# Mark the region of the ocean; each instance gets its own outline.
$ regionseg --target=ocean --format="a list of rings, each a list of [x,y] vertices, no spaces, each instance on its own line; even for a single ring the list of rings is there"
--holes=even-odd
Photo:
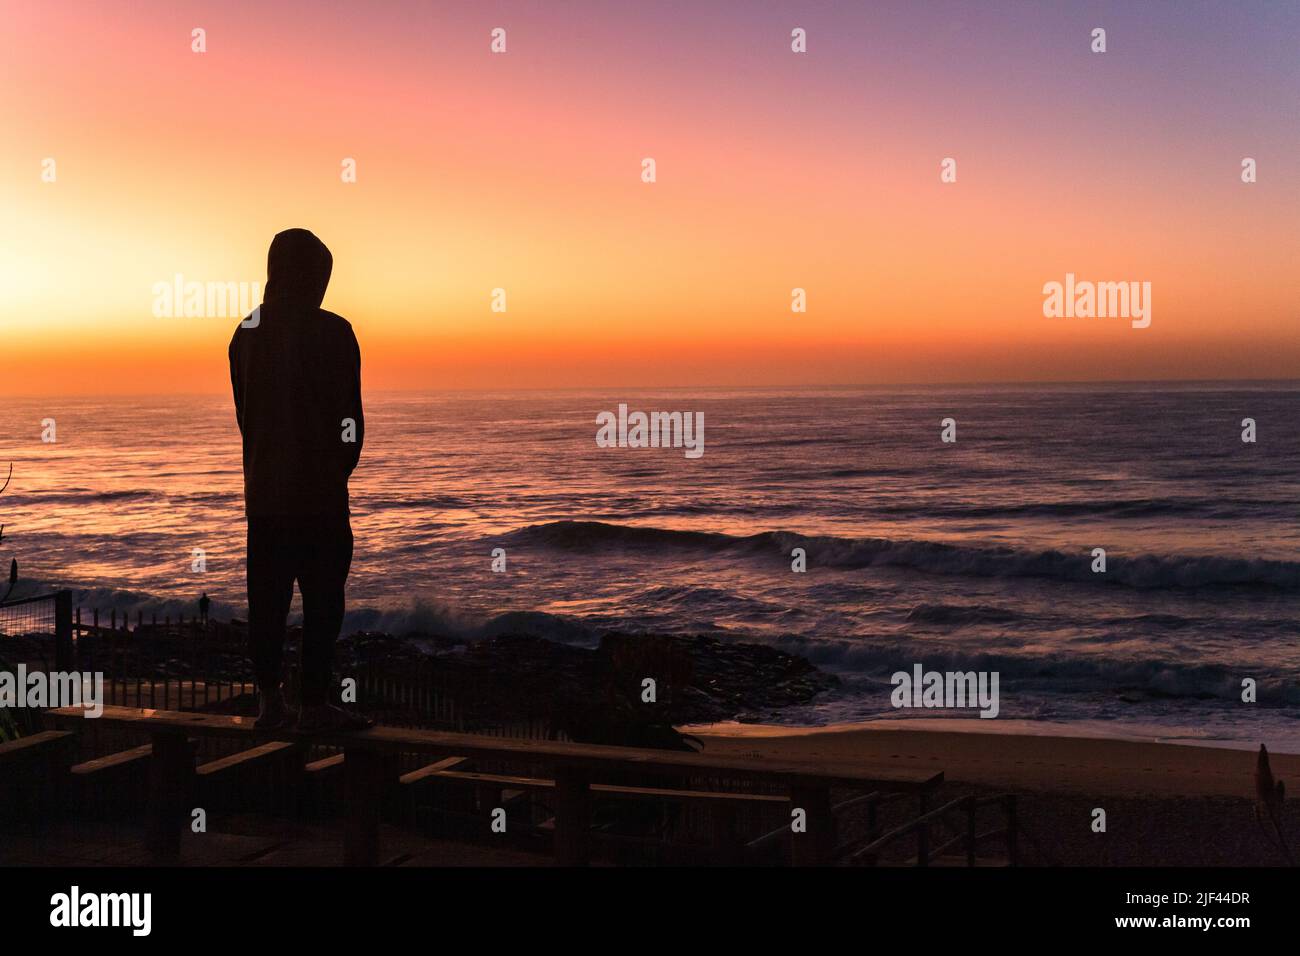
[[[892,673],[914,669],[997,672],[1000,724],[1249,746],[1300,752],[1300,383],[1092,385],[367,394],[367,442],[352,485],[355,552],[346,628],[475,636],[522,631],[565,642],[592,643],[606,630],[691,634],[770,643],[839,675],[842,686],[812,704],[754,717],[796,725],[956,715],[891,707]],[[13,481],[0,500],[1,558],[18,557],[26,591],[68,585],[83,607],[191,615],[203,591],[220,617],[245,615],[240,441],[228,396],[8,399],[0,460],[13,460]],[[597,417],[622,403],[634,410],[703,413],[704,453],[693,459],[680,448],[597,447]],[[956,442],[941,442],[942,420],[954,419]],[[57,442],[40,441],[46,418],[54,418]],[[1256,703],[1241,700],[1246,678],[1257,683]],[[1241,441],[1246,418],[1255,420],[1256,442]],[[796,547],[806,553],[806,572],[791,570]],[[193,571],[194,549],[203,549],[206,571]],[[1105,573],[1093,571],[1097,548],[1105,549]]]

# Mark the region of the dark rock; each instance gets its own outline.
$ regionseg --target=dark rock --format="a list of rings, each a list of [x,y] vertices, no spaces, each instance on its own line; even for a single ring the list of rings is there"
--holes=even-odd
[[[542,721],[571,739],[587,742],[680,748],[687,746],[672,725],[742,718],[758,719],[792,705],[807,703],[838,681],[806,661],[767,646],[698,636],[607,634],[595,650],[563,644],[528,635],[507,635],[465,643],[440,638],[400,639],[380,634],[360,633],[340,641],[338,665],[341,672],[359,668],[423,676],[457,704],[458,711],[469,728],[526,720]],[[647,683],[653,681],[653,701]]]

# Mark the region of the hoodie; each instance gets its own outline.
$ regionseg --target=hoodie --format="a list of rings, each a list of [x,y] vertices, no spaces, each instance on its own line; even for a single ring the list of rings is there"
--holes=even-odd
[[[291,229],[275,235],[269,251],[263,304],[236,329],[228,350],[237,421],[242,435],[245,502],[247,516],[339,516],[348,514],[348,478],[359,460],[364,434],[360,381],[360,351],[351,326],[345,319],[320,307],[332,272],[332,254],[308,229]],[[349,440],[347,420],[354,422]]]

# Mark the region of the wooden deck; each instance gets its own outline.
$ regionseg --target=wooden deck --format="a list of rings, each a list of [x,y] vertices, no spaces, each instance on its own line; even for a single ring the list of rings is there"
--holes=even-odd
[[[769,803],[780,800],[804,812],[807,830],[790,833],[792,863],[808,865],[829,863],[837,844],[830,788],[919,794],[922,800],[944,780],[942,772],[907,768],[888,763],[866,764],[833,760],[762,760],[740,757],[384,727],[358,732],[309,735],[258,732],[251,718],[107,706],[97,723],[138,731],[151,739],[150,780],[150,847],[159,859],[176,859],[196,772],[192,739],[212,736],[243,741],[258,758],[285,758],[301,772],[307,743],[341,747],[346,810],[343,858],[348,865],[374,865],[381,862],[380,818],[385,796],[400,787],[394,757],[399,754],[429,755],[439,762],[416,773],[417,777],[521,789],[547,789],[554,802],[555,857],[561,864],[584,865],[590,860],[589,835],[593,794],[633,796],[719,806],[758,799]],[[517,763],[544,770],[546,777],[479,774],[451,769],[451,758]],[[784,798],[745,792],[690,789],[692,781],[703,777],[755,783],[784,792]],[[629,772],[649,773],[683,786],[623,787]],[[74,731],[86,718],[79,708],[51,711],[63,727]]]
[[[359,732],[305,735],[282,731],[266,732],[256,730],[250,717],[107,706],[97,722],[130,726],[147,733],[162,732],[199,736],[243,737],[251,741],[295,741],[358,748],[381,753],[415,752],[468,757],[512,758],[560,766],[599,769],[615,766],[669,773],[727,773],[737,777],[783,781],[792,784],[815,780],[818,784],[910,790],[928,788],[943,780],[943,772],[918,770],[882,763],[863,765],[829,759],[812,761],[784,759],[777,761],[697,753],[503,737],[382,726]],[[85,718],[81,708],[63,708],[49,712],[72,730]]]

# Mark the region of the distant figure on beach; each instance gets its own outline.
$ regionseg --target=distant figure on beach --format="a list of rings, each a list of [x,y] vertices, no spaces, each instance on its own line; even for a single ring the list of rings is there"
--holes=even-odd
[[[201,623],[206,626],[211,602],[206,592],[203,592],[198,602]]]
[[[320,307],[332,272],[332,253],[311,231],[292,228],[276,235],[270,246],[263,303],[236,329],[228,350],[237,421],[242,435],[247,538],[247,571],[250,653],[259,690],[258,728],[283,728],[293,723],[281,686],[286,621],[296,579],[303,606],[300,732],[368,727],[371,721],[331,703],[332,654],[344,617],[344,590],[353,554],[347,482],[359,460],[364,436],[359,347],[349,322]]]

